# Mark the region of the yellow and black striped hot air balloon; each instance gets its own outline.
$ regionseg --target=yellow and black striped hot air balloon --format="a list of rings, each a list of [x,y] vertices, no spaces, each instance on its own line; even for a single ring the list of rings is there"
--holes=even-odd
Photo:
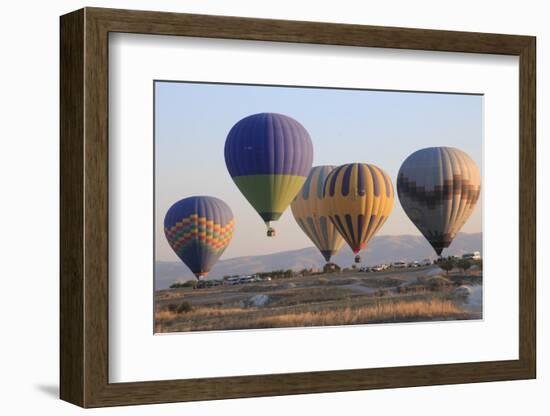
[[[328,217],[326,211],[326,202],[323,198],[323,189],[326,178],[330,172],[336,168],[335,166],[317,166],[312,168],[302,188],[291,204],[291,209],[295,219],[299,226],[315,245],[319,250],[328,264],[332,256],[336,255],[344,243],[344,241]]]
[[[471,157],[460,149],[449,147],[432,147],[419,150],[411,154],[403,163],[399,171],[397,179],[397,188],[399,199],[404,210],[411,220],[428,241],[438,255],[451,244],[456,235],[471,215],[479,198],[481,185],[480,174],[477,165]]]
[[[390,177],[381,169],[375,165],[363,163],[353,163],[340,166],[328,174],[324,186],[324,197],[326,201],[327,212],[334,225],[356,255],[355,262],[360,262],[359,251],[366,248],[367,244],[385,222],[392,211],[394,199],[394,192]]]

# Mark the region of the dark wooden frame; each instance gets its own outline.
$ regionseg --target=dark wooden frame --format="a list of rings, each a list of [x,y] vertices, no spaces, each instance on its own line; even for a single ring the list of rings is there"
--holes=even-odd
[[[319,23],[110,9],[86,8],[62,16],[60,21],[61,37],[61,83],[60,100],[61,158],[60,381],[60,395],[63,400],[85,407],[89,407],[344,391],[536,378],[536,287],[536,200],[535,85],[536,41],[534,37],[522,36]],[[108,383],[108,36],[109,32],[117,32],[357,46],[511,55],[519,56],[520,74],[520,144],[520,203],[519,360],[332,371],[127,383]]]

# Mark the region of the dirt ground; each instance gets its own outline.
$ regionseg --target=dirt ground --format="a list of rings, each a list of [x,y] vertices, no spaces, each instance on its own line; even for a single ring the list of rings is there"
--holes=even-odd
[[[313,326],[471,319],[480,319],[482,315],[482,276],[480,271],[472,271],[465,275],[455,271],[447,275],[436,266],[366,273],[357,271],[343,273],[321,274],[243,284],[231,286],[227,285],[200,289],[183,288],[160,290],[155,293],[155,332],[170,332]]]

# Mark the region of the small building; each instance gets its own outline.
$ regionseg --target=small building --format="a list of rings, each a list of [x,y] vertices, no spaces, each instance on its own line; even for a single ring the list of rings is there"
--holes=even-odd
[[[479,251],[473,251],[475,252],[466,253],[462,255],[462,259],[469,260],[481,260],[481,255]]]

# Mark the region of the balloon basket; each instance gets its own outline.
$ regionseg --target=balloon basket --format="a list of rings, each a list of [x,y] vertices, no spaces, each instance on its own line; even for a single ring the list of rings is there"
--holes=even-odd
[[[361,261],[361,257],[358,255],[354,257],[356,258],[354,259],[355,263],[360,263]]]
[[[267,231],[267,237],[274,237],[276,236],[276,232],[274,228],[269,227]]]

